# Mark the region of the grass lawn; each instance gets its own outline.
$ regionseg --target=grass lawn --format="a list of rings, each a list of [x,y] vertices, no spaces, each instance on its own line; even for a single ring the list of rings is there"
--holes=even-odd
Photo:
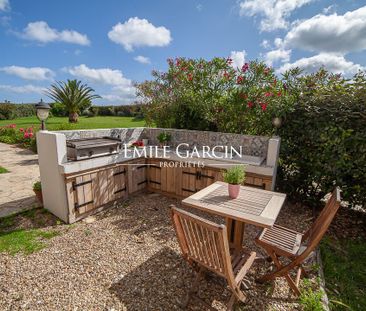
[[[366,255],[366,241],[362,239],[357,240],[345,239],[338,241],[328,238],[322,241],[321,246],[321,254],[324,267],[325,282],[328,292],[328,296],[331,302],[331,310],[350,310],[357,311],[365,310],[366,302],[366,267],[365,263]]]
[[[131,117],[104,116],[98,116],[96,117],[80,117],[78,124],[68,124],[68,117],[53,117],[49,118],[46,122],[46,126],[48,130],[71,129],[87,129],[104,128],[108,128],[141,127],[145,125],[145,121]],[[11,124],[15,124],[19,127],[29,127],[33,125],[38,126],[41,124],[35,115],[34,117],[27,117],[10,120],[0,120],[0,126]]]
[[[7,169],[1,166],[0,167],[0,174],[7,173],[9,172]]]
[[[46,231],[39,229],[47,225],[44,222],[49,213],[45,210],[41,209],[34,209],[32,210],[26,211],[19,214],[8,216],[0,219],[0,253],[5,252],[12,255],[19,253],[30,254],[39,250],[47,246],[46,241],[60,234],[58,231]],[[21,222],[34,223],[30,228],[24,228],[18,226],[17,223],[23,223]]]

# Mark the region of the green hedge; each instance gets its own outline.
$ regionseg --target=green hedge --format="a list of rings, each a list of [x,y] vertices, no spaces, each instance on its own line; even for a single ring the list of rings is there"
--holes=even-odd
[[[279,133],[282,139],[281,156],[278,184],[279,188],[298,200],[306,201],[308,204],[315,205],[319,203],[321,198],[336,185],[341,186],[343,192],[342,197],[352,205],[366,205],[366,81],[364,72],[355,75],[352,81],[345,79],[338,75],[332,75],[321,69],[318,73],[302,77],[295,74],[295,83],[288,82],[292,93],[296,95],[296,104],[293,111],[287,114]]]
[[[9,120],[22,117],[34,116],[36,113],[35,108],[33,104],[18,104],[4,103],[0,103],[0,120]]]

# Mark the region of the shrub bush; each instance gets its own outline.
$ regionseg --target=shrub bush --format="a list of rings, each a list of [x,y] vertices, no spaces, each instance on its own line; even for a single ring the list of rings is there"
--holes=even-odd
[[[290,109],[293,102],[291,94],[287,93],[281,81],[275,75],[273,69],[267,67],[264,63],[255,61],[245,64],[240,68],[234,68],[231,59],[215,58],[210,61],[202,59],[192,59],[179,58],[168,60],[168,72],[153,72],[154,81],[146,81],[137,85],[137,93],[145,106],[145,118],[149,124],[155,124],[159,127],[165,127],[182,128],[263,135],[273,133],[272,118],[286,113]]]
[[[15,105],[8,103],[0,103],[0,119],[5,120],[10,120],[15,118]]]
[[[68,116],[68,112],[63,104],[59,103],[54,103],[52,104],[51,105],[51,109],[50,111],[53,116],[61,117],[65,117]]]
[[[32,104],[15,104],[15,113],[14,111],[15,118],[28,117],[36,115],[36,110],[34,105]]]
[[[27,128],[28,129],[22,128],[17,129],[15,124],[11,124],[3,127],[0,127],[0,142],[1,142],[9,144],[20,144],[22,147],[27,148],[35,152],[36,154],[37,150],[36,143],[36,138],[35,136],[33,127]]]
[[[342,187],[342,197],[352,205],[366,205],[366,147],[366,83],[365,74],[361,72],[355,75],[351,81],[338,75],[330,74],[323,69],[314,74],[306,76],[299,76],[299,71],[293,71],[290,76],[285,76],[292,93],[297,97],[297,103],[292,112],[288,113],[279,132],[282,139],[281,158],[279,173],[279,187],[292,197],[312,205],[318,205],[326,193],[330,191],[337,185]]]
[[[1,135],[3,136],[0,136],[0,142],[8,144],[16,144],[17,142],[16,138],[12,136],[5,135]]]
[[[145,107],[146,122],[162,127],[184,128],[261,135],[278,134],[281,138],[280,163],[277,182],[278,190],[286,192],[292,200],[298,200],[313,206],[318,205],[323,197],[337,185],[343,189],[342,198],[352,206],[366,204],[366,108],[366,81],[365,72],[360,72],[350,79],[330,73],[322,69],[313,74],[303,75],[299,69],[290,70],[280,78],[274,74],[273,70],[258,62],[247,63],[241,68],[232,68],[230,59],[216,58],[210,61],[178,58],[174,60],[169,59],[167,72],[153,72],[153,79],[137,85],[138,94]],[[274,117],[282,118],[282,125],[277,131],[272,124]]]
[[[34,105],[30,104],[18,104],[4,103],[0,103],[0,119],[3,120],[10,120],[16,118],[27,117],[35,115],[36,113]]]
[[[115,115],[114,107],[112,106],[98,106],[98,115],[101,116],[111,116]]]

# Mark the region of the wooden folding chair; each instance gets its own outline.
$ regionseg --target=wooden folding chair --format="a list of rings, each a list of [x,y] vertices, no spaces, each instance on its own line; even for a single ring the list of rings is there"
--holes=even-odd
[[[257,281],[264,282],[279,277],[285,277],[289,285],[296,295],[300,295],[299,284],[301,274],[306,274],[302,264],[318,245],[333,219],[340,205],[340,189],[336,188],[322,211],[309,230],[302,234],[290,229],[276,225],[271,228],[264,229],[256,239],[256,243],[262,247],[266,251],[273,261],[277,268],[277,270],[262,277]],[[295,281],[290,277],[289,272],[298,267]],[[281,264],[280,257],[287,258],[291,261],[286,264]]]
[[[245,302],[245,296],[240,288],[241,283],[247,272],[255,260],[256,253],[252,252],[248,255],[243,252],[232,257],[230,256],[229,245],[226,226],[217,224],[172,206],[171,210],[174,225],[183,257],[191,264],[196,267],[197,275],[192,287],[188,294],[183,306],[184,308],[188,306],[191,296],[197,293],[199,282],[205,272],[210,271],[226,279],[228,286],[231,290],[232,294],[228,303],[228,310],[232,310],[235,303],[239,300]]]

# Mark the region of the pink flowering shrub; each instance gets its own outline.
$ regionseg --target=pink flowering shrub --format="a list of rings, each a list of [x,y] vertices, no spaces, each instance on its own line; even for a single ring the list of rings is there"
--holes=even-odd
[[[169,127],[253,134],[270,134],[274,131],[272,121],[275,116],[280,117],[292,108],[292,97],[286,92],[286,87],[276,76],[272,68],[268,68],[264,63],[255,61],[246,63],[240,68],[235,68],[231,58],[215,58],[209,61],[202,59],[193,59],[177,58],[168,60],[168,70],[164,72],[152,71],[153,80],[144,82],[137,85],[139,97],[146,106],[145,114],[148,123],[155,124],[160,127]]]
[[[34,151],[36,150],[36,143],[34,131],[34,127],[33,126],[28,128],[17,128],[15,124],[9,124],[0,128],[0,142],[2,142],[10,144],[19,144],[24,147],[30,149]]]

